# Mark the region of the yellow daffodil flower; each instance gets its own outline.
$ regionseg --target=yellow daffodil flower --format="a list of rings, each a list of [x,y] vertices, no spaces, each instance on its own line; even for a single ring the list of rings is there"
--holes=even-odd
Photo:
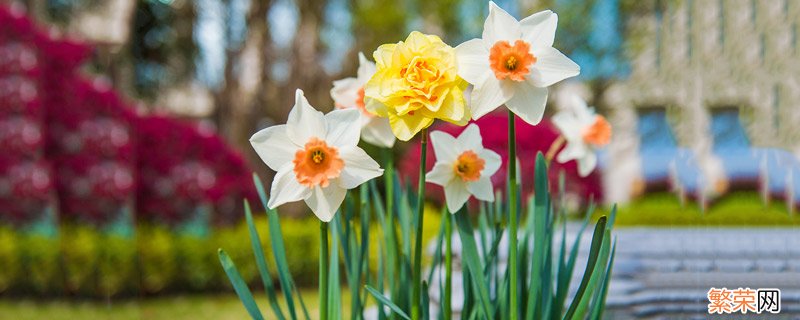
[[[463,93],[467,83],[459,77],[454,49],[446,44],[437,36],[424,34],[415,31],[410,34],[404,42],[382,45],[373,53],[377,69],[375,74],[365,85],[365,95],[366,109],[379,116],[388,118],[394,135],[400,140],[408,141],[417,133],[432,124],[436,118],[460,125],[465,125],[470,116]]]

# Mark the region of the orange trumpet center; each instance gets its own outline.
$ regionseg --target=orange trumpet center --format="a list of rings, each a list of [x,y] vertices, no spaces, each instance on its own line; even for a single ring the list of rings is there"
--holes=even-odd
[[[537,60],[530,52],[530,44],[521,40],[516,40],[512,47],[508,41],[502,40],[495,43],[490,50],[490,67],[498,80],[502,80],[508,78],[515,81],[524,81],[524,77],[530,73],[529,66],[535,63]]]
[[[480,177],[481,172],[485,166],[485,160],[481,159],[475,152],[468,150],[459,155],[453,166],[454,173],[465,182],[477,181]]]
[[[583,138],[586,143],[591,144],[597,146],[603,146],[609,143],[612,134],[612,130],[611,126],[607,120],[602,116],[596,114],[594,123],[590,126],[584,129],[583,134]]]
[[[374,115],[366,109],[365,102],[365,89],[366,88],[362,87],[358,90],[357,95],[356,106],[364,115],[372,117]]]
[[[310,188],[315,186],[328,187],[330,179],[334,179],[339,177],[344,166],[344,162],[339,156],[336,148],[328,146],[325,141],[313,137],[308,143],[306,143],[304,149],[297,151],[293,161],[296,178],[300,184]]]

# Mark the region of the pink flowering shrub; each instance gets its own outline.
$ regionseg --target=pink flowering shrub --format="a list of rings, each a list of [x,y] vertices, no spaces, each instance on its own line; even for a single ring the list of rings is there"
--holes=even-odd
[[[162,116],[142,116],[135,113],[128,103],[113,91],[81,75],[76,69],[91,53],[92,48],[79,42],[61,39],[55,40],[39,30],[26,18],[0,7],[0,151],[0,208],[0,222],[25,223],[35,221],[48,206],[57,209],[60,219],[103,225],[118,217],[120,212],[127,209],[146,220],[178,224],[187,219],[201,206],[211,208],[216,222],[230,222],[241,218],[241,198],[255,198],[249,169],[241,156],[210,131],[189,123]]]
[[[548,119],[544,119],[539,125],[532,126],[517,118],[515,124],[517,132],[517,156],[520,162],[523,200],[532,195],[534,191],[533,181],[536,155],[539,151],[546,154],[559,135],[559,131]],[[550,165],[548,174],[550,179],[551,193],[557,194],[559,173],[563,170],[565,177],[565,191],[568,196],[576,197],[582,204],[586,204],[592,196],[598,202],[602,197],[602,188],[599,173],[596,171],[583,178],[578,176],[576,161],[571,161],[563,164],[553,160]],[[503,159],[501,167],[492,178],[494,189],[505,193],[505,180],[508,152],[507,148],[508,122],[507,112],[496,112],[487,115],[474,122],[479,126],[483,140],[484,147],[498,153]],[[420,154],[418,140],[407,148],[407,150],[398,166],[404,181],[416,187]],[[465,128],[443,122],[439,122],[428,131],[440,130],[457,137]],[[441,187],[429,183],[426,187],[426,195],[439,203],[444,203],[444,194]],[[433,151],[432,144],[428,143],[426,172],[430,171],[436,161]]]

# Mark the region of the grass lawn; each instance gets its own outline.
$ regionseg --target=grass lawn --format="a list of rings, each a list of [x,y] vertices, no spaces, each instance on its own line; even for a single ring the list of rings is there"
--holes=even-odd
[[[619,207],[616,223],[619,226],[777,226],[796,227],[800,226],[800,214],[790,214],[783,201],[774,201],[767,205],[763,203],[759,195],[753,192],[735,192],[718,199],[703,213],[696,202],[681,203],[674,194],[664,193],[649,194],[630,203]],[[600,212],[595,215],[608,214],[607,209]]]
[[[0,299],[0,320],[37,320],[41,319],[58,320],[101,319],[140,320],[144,319],[193,320],[234,320],[249,319],[249,316],[236,295],[232,293],[224,293],[217,295],[205,294],[149,298],[138,300],[133,299],[107,302],[96,300],[25,300],[5,298]],[[318,295],[316,289],[304,289],[302,295],[312,319],[318,319]],[[256,294],[255,298],[266,319],[271,319],[275,318],[264,294]],[[342,303],[345,314],[343,318],[349,318],[348,308],[350,301],[349,291],[344,290],[342,294]],[[283,299],[281,299],[284,313],[288,314]],[[296,301],[298,312],[302,312],[298,302]],[[372,301],[368,299],[368,305]],[[301,314],[298,318],[304,318]]]

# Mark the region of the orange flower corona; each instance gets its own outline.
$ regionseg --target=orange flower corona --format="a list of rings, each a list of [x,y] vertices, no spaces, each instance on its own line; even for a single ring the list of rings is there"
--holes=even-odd
[[[466,182],[477,181],[480,177],[480,175],[485,166],[485,160],[481,159],[475,152],[468,150],[459,155],[453,167],[454,173],[461,178],[461,180]]]
[[[512,47],[507,40],[495,42],[491,49],[489,58],[490,62],[490,67],[498,80],[502,80],[508,78],[515,81],[524,81],[524,77],[530,73],[529,66],[535,63],[538,59],[530,53],[530,44],[521,40],[516,40]]]
[[[330,179],[334,179],[339,177],[344,166],[344,161],[339,157],[337,149],[327,145],[325,141],[313,137],[305,146],[303,150],[297,151],[293,161],[296,178],[299,183],[307,187],[312,188],[318,185],[324,188],[328,186]]]
[[[584,129],[583,134],[583,138],[586,143],[591,144],[597,146],[603,146],[609,143],[611,138],[612,132],[611,126],[607,120],[602,116],[596,114],[594,123],[590,126]]]

